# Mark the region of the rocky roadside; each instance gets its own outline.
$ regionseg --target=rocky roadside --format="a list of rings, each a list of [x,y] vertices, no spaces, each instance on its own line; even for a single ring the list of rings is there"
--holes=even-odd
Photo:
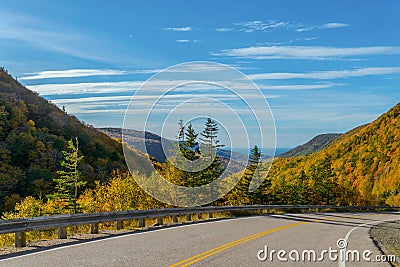
[[[392,266],[400,266],[400,221],[396,221],[394,222],[388,222],[382,223],[372,227],[369,232],[371,237],[374,241],[374,242],[382,252],[386,255],[396,255],[396,262],[391,262]]]
[[[26,247],[18,248],[12,246],[4,247],[0,247],[0,259],[15,256],[22,254],[34,252],[63,246],[64,245],[68,245],[86,242],[88,241],[115,236],[119,235],[126,234],[133,232],[132,230],[127,230],[109,231],[105,230],[100,232],[99,234],[75,234],[71,235],[66,239],[56,239],[40,240],[29,242]]]

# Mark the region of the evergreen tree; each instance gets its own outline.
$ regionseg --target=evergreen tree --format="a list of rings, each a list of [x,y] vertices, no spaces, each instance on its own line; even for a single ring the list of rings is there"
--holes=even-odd
[[[59,178],[54,179],[56,191],[54,194],[47,196],[51,199],[55,199],[62,204],[61,208],[70,212],[77,213],[77,206],[76,202],[78,197],[78,188],[85,185],[87,183],[80,180],[80,172],[78,169],[79,164],[82,160],[84,156],[79,156],[79,143],[77,137],[75,141],[76,145],[75,146],[71,138],[68,142],[68,146],[66,151],[62,151],[65,159],[61,162],[62,170],[57,171]]]
[[[197,134],[192,126],[192,124],[189,124],[185,134],[186,137],[184,153],[185,158],[190,161],[191,166],[190,171],[186,173],[187,179],[187,185],[192,187],[195,186],[197,180],[199,176],[199,173],[197,173],[193,172],[193,162],[199,158],[199,151],[197,139],[198,134]]]
[[[252,202],[248,204],[254,204],[257,200],[258,198],[258,202],[262,202],[262,195],[261,197],[262,192],[261,188],[255,192],[251,193],[250,191],[249,193],[249,188],[251,180],[254,175],[261,175],[257,168],[260,163],[262,155],[261,151],[260,150],[256,144],[251,150],[251,152],[248,165],[247,165],[244,173],[240,182],[239,187],[243,192],[243,193],[250,202]]]
[[[185,128],[184,123],[182,119],[180,119],[178,123],[179,128],[178,133],[177,139],[181,149],[182,149],[181,145],[183,145],[185,140],[184,135]]]
[[[311,175],[313,184],[314,194],[314,201],[317,200],[317,204],[324,204],[328,205],[333,204],[332,201],[334,196],[333,192],[337,186],[337,179],[335,175],[332,170],[331,160],[329,156],[325,156],[322,161],[318,162],[311,170]]]
[[[204,146],[204,151],[202,151],[202,154],[209,159],[209,165],[202,173],[202,184],[208,184],[216,179],[223,173],[224,169],[222,158],[217,155],[218,148],[225,146],[219,142],[218,138],[218,134],[219,130],[218,125],[215,121],[208,117],[205,123],[205,127],[201,135],[202,136],[201,141]],[[211,185],[211,199],[214,199],[215,190],[213,185]]]
[[[251,150],[251,154],[249,160],[250,166],[253,165],[257,165],[259,164],[261,160],[262,154],[260,150],[256,144]]]
[[[198,134],[197,134],[192,126],[192,124],[189,124],[185,134],[186,137],[186,141],[184,142],[185,146],[185,156],[188,160],[193,161],[197,159],[198,159],[198,154],[197,156],[199,150],[198,149],[198,145],[197,138]]]

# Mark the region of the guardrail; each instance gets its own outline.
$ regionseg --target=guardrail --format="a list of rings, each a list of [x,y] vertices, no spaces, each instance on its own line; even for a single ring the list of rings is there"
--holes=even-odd
[[[0,234],[4,234],[15,233],[15,247],[26,247],[26,232],[31,231],[39,230],[58,229],[58,238],[63,239],[67,238],[67,226],[90,225],[91,234],[98,234],[98,227],[99,223],[110,222],[117,222],[117,230],[122,229],[124,221],[135,220],[139,220],[139,227],[145,227],[145,218],[157,218],[159,226],[163,224],[163,217],[171,216],[174,223],[178,223],[178,216],[186,215],[186,221],[191,221],[191,214],[197,214],[200,219],[202,213],[209,213],[208,218],[213,218],[215,212],[227,212],[255,210],[262,214],[272,210],[286,210],[316,212],[326,210],[347,211],[351,212],[360,211],[378,211],[395,210],[399,211],[400,207],[378,206],[331,206],[309,205],[253,205],[249,206],[213,206],[186,208],[175,208],[144,210],[132,210],[109,212],[90,213],[82,214],[68,214],[6,220],[0,220]]]

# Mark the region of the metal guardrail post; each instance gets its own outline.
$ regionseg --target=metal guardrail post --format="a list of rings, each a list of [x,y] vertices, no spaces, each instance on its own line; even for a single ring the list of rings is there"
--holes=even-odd
[[[178,223],[178,219],[177,215],[172,215],[173,224],[174,223]]]
[[[144,228],[145,226],[145,218],[140,218],[139,220],[138,218],[138,223],[140,228]]]
[[[200,213],[197,213],[198,220],[201,220],[202,218],[202,213],[198,212]]]
[[[191,221],[191,215],[192,214],[188,213],[186,215],[186,221]]]
[[[124,228],[124,224],[123,220],[117,220],[116,229],[119,230],[123,229]]]
[[[99,224],[97,223],[91,223],[90,228],[90,233],[93,234],[98,234],[99,230]]]
[[[26,232],[16,232],[15,235],[15,247],[19,248],[20,247],[26,247]]]
[[[210,212],[208,213],[209,219],[213,218],[213,212]]]
[[[157,219],[157,224],[159,225],[163,225],[163,217],[162,216],[158,216]]]
[[[58,230],[58,238],[61,239],[66,239],[67,237],[67,228],[65,227],[59,227]]]

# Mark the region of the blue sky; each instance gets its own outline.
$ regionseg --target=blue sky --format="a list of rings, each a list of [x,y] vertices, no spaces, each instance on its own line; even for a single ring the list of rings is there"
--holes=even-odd
[[[372,120],[399,102],[400,62],[400,1],[389,1],[192,1],[21,1],[15,0],[2,3],[0,9],[0,65],[4,66],[25,85],[60,106],[65,106],[67,111],[89,124],[100,127],[108,126],[121,127],[126,108],[131,97],[144,81],[160,70],[179,63],[191,61],[212,61],[233,66],[248,76],[257,84],[268,101],[275,119],[278,147],[293,147],[321,133],[344,132]],[[205,90],[202,94],[206,97],[209,91]]]

